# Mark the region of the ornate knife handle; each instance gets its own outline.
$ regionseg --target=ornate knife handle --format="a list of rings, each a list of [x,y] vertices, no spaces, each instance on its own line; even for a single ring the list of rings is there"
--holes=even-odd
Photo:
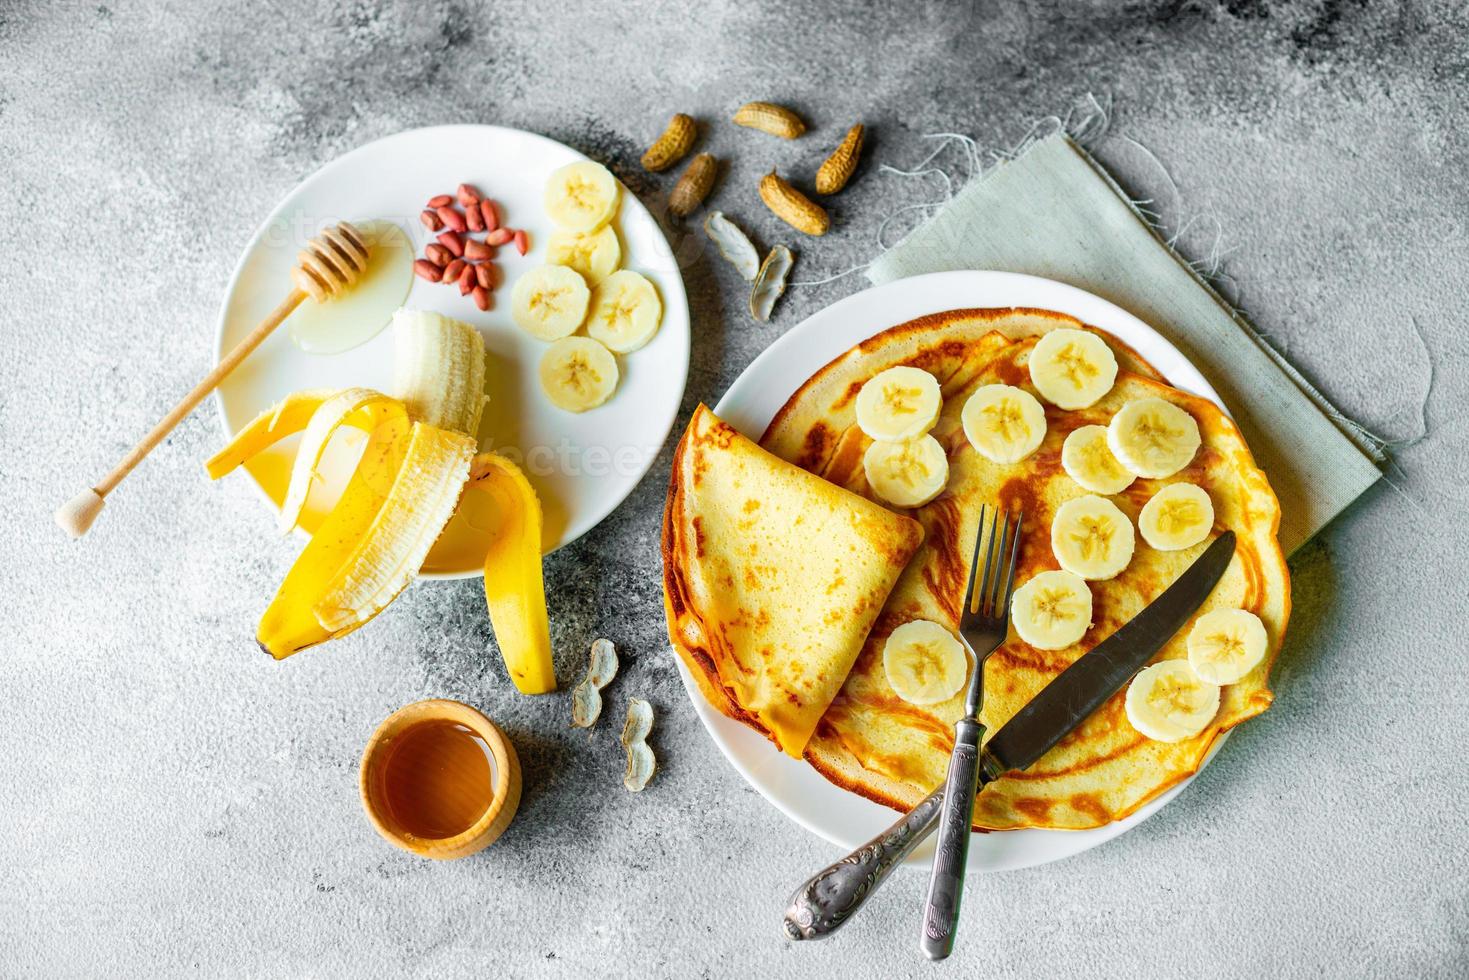
[[[938,821],[938,839],[920,935],[920,948],[930,960],[942,960],[952,952],[962,899],[976,792],[979,781],[979,745],[985,728],[973,718],[963,718],[956,724],[956,743],[950,761],[946,784],[955,791],[946,794]]]
[[[848,856],[822,870],[797,889],[790,900],[783,919],[783,931],[792,940],[824,938],[838,929],[902,860],[926,837],[937,819],[944,800],[945,787],[941,785],[911,811],[887,830]]]

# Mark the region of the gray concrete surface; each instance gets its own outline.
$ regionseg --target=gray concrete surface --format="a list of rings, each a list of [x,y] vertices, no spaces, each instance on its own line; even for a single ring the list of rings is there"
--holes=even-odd
[[[801,4],[509,3],[74,3],[7,0],[0,7],[0,423],[6,543],[0,700],[0,974],[8,976],[988,976],[1462,976],[1469,965],[1464,578],[1469,571],[1464,480],[1469,193],[1469,22],[1460,3],[1271,2]],[[791,101],[818,129],[787,154],[812,165],[853,118],[871,125],[871,161],[910,166],[924,154],[920,133],[958,130],[1000,147],[1090,90],[1115,98],[1114,130],[1147,146],[1173,177],[1115,135],[1096,151],[1139,196],[1154,196],[1200,257],[1221,228],[1232,294],[1345,412],[1402,441],[1392,481],[1366,497],[1294,561],[1296,610],[1271,712],[1245,726],[1201,778],[1142,829],[1059,865],[982,879],[971,890],[958,962],[931,969],[913,949],[922,877],[900,877],[846,933],[820,946],[790,946],[776,934],[781,903],[795,880],[835,856],[744,786],[700,729],[665,650],[655,540],[668,458],[603,526],[547,562],[560,674],[569,679],[588,638],[606,633],[628,653],[612,694],[645,693],[659,709],[660,776],[641,797],[622,792],[616,743],[567,731],[565,698],[520,699],[505,680],[474,582],[420,585],[351,639],[277,665],[250,644],[256,614],[291,559],[244,480],[209,487],[198,466],[219,440],[212,406],[190,418],[127,484],[89,540],[72,545],[51,525],[51,508],[107,466],[209,366],[214,309],[238,253],[262,215],[305,174],[348,148],[407,127],[454,121],[491,121],[541,131],[606,160],[649,201],[668,186],[635,168],[641,147],[675,108],[715,121],[750,97]],[[390,850],[363,822],[355,787],[358,752],[373,726],[397,705],[428,696],[462,697],[501,719],[526,763],[526,799],[509,834],[482,856],[443,866]],[[700,259],[686,270],[697,340],[685,409],[716,397],[763,347],[806,315],[863,285],[859,276],[791,293],[770,325],[752,325],[732,270]],[[879,216],[933,192],[875,172],[871,162],[837,209],[835,232],[803,250],[800,279],[869,259]],[[768,242],[781,237],[752,194],[767,159],[721,125],[709,146],[733,162],[716,199]]]

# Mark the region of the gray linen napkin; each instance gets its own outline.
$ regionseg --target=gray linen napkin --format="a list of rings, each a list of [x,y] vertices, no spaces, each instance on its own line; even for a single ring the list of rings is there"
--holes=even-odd
[[[969,182],[944,209],[871,264],[866,274],[875,285],[922,273],[962,269],[984,269],[1028,273],[1071,284],[1108,299],[1150,324],[1188,356],[1222,396],[1281,501],[1280,541],[1288,556],[1380,478],[1376,449],[1242,319],[1154,232],[1107,173],[1070,138],[1061,133],[1038,141],[1018,157]]]

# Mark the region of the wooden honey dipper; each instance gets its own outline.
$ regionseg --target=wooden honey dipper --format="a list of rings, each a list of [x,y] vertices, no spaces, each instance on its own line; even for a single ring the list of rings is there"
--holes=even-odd
[[[209,394],[293,312],[307,296],[318,302],[340,295],[356,284],[367,269],[369,246],[365,236],[345,220],[311,238],[290,273],[294,288],[268,316],[227,354],[98,484],[85,490],[55,511],[56,522],[75,539],[86,533],[102,509],[107,495]]]

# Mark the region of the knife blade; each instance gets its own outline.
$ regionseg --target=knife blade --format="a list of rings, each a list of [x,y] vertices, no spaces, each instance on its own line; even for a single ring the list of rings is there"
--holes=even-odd
[[[1111,697],[1169,641],[1207,599],[1233,559],[1237,537],[1231,530],[1218,537],[1170,586],[1136,616],[1062,672],[1000,728],[981,751],[980,788],[1007,772],[1029,767]],[[792,896],[783,917],[783,933],[792,940],[825,938],[847,921],[886,877],[935,828],[945,789],[942,784],[897,823],[854,852],[807,880]]]
[[[1226,531],[1147,607],[1050,681],[1046,686],[995,733],[982,750],[982,772],[991,779],[1007,771],[1026,769],[1110,698],[1169,641],[1205,601],[1227,569],[1235,552],[1236,538],[1233,531]]]

